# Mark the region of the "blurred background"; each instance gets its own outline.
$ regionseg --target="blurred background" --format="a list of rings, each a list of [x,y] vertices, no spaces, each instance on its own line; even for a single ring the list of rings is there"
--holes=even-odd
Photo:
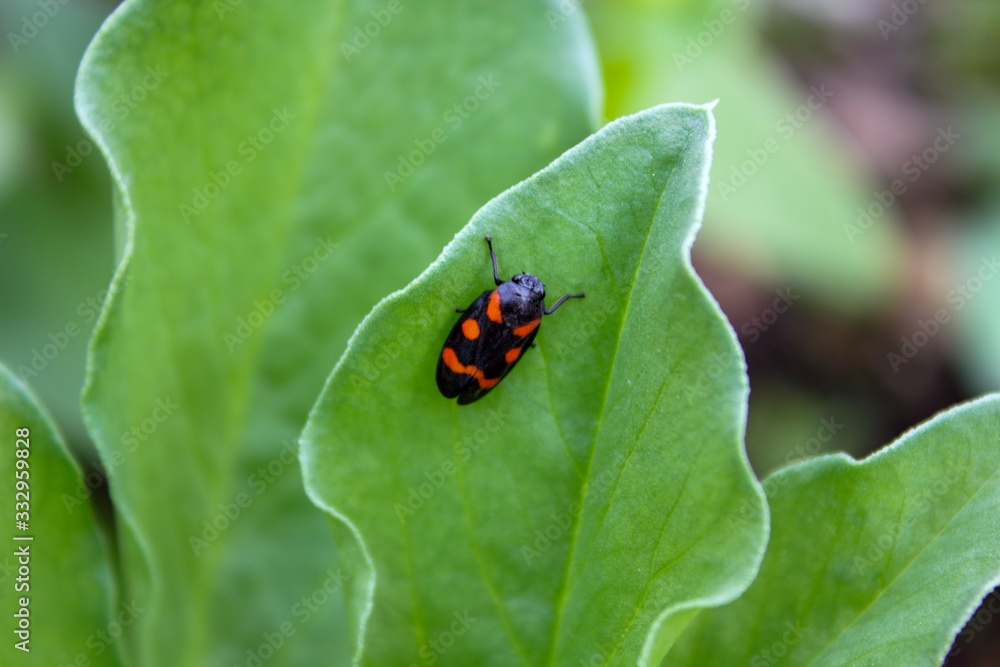
[[[935,413],[959,401],[1000,388],[1000,61],[1000,4],[992,0],[590,0],[564,1],[561,11],[588,13],[605,75],[606,121],[666,101],[706,102],[717,99],[718,134],[705,222],[693,251],[694,265],[730,320],[746,353],[751,387],[747,449],[758,475],[823,452],[842,451],[863,457]],[[86,347],[114,267],[110,181],[104,161],[82,130],[72,107],[74,74],[88,42],[117,2],[93,0],[45,3],[11,0],[0,4],[0,312],[0,358],[45,401],[85,467],[95,460],[78,409]],[[958,637],[946,665],[1000,665],[1000,622],[994,619],[1000,592],[995,590]]]

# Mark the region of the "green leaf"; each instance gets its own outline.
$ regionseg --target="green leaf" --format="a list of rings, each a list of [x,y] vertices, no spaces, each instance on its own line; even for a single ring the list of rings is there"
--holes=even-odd
[[[112,586],[105,553],[89,503],[90,489],[84,484],[59,435],[28,390],[4,366],[0,365],[0,513],[4,521],[4,553],[0,558],[0,582],[5,590],[0,607],[7,628],[0,649],[0,662],[6,665],[38,665],[89,664],[94,666],[119,665],[117,638],[121,624],[131,624],[144,611],[124,600],[125,606],[115,611],[116,621],[110,619],[107,605]],[[22,609],[27,609],[27,635],[15,634],[21,627]],[[18,529],[15,520],[26,520],[27,530]],[[25,652],[16,646],[26,640]],[[26,483],[28,488],[16,487],[18,481]],[[27,511],[26,519],[14,513]],[[26,501],[27,507],[14,505]]]
[[[690,268],[688,251],[702,214],[714,127],[708,107],[662,106],[612,123],[537,174],[486,205],[422,276],[380,304],[361,325],[328,382],[300,442],[307,487],[312,499],[331,514],[344,562],[352,574],[347,604],[365,664],[395,665],[434,660],[456,665],[579,664],[603,655],[602,664],[655,664],[695,609],[731,600],[748,585],[761,558],[767,529],[762,494],[741,451],[748,388],[742,356],[721,313]],[[493,283],[485,236],[492,233],[502,275],[528,269],[548,284],[550,305],[562,293],[587,292],[544,320],[536,346],[492,393],[470,407],[439,396],[433,375],[442,342],[455,320],[454,306],[465,306]]]
[[[670,664],[812,664],[821,665],[872,664],[936,665],[941,662],[953,638],[987,592],[1000,581],[1000,451],[1000,395],[994,395],[946,411],[860,463],[844,455],[824,457],[784,469],[765,479],[772,516],[771,541],[758,577],[748,591],[732,605],[702,613],[682,637],[670,656]]]
[[[125,3],[107,22],[84,57],[77,88],[77,110],[110,161],[118,192],[120,264],[91,345],[84,408],[87,425],[111,471],[111,490],[119,516],[125,593],[149,608],[127,637],[143,666],[247,663],[273,653],[267,665],[347,661],[335,551],[321,513],[304,498],[294,444],[326,376],[358,323],[379,299],[413,279],[482,202],[540,167],[591,131],[597,98],[590,44],[580,16],[569,16],[554,29],[545,18],[556,2],[446,3],[326,2],[136,1]]]

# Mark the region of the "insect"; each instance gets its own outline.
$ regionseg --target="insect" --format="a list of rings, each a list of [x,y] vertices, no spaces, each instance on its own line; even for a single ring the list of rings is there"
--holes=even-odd
[[[491,258],[496,288],[484,292],[466,309],[455,308],[457,312],[463,313],[447,337],[438,362],[436,375],[438,390],[447,398],[458,397],[458,404],[463,405],[474,402],[486,394],[505,377],[520,359],[527,347],[532,346],[543,316],[551,314],[569,298],[583,298],[585,294],[563,295],[550,310],[545,308],[545,287],[536,276],[526,273],[515,275],[508,281],[501,281],[498,276],[497,261],[490,236],[486,236]]]

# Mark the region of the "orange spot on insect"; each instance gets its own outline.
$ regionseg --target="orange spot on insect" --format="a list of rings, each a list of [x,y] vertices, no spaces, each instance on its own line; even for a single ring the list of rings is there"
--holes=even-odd
[[[449,369],[456,373],[463,374],[471,374],[477,371],[474,367],[467,367],[459,361],[455,352],[452,348],[446,347],[442,352],[442,359]],[[472,368],[472,373],[467,369]]]
[[[468,339],[473,340],[478,338],[480,334],[480,330],[477,321],[474,319],[467,319],[461,325],[464,336]]]
[[[509,350],[505,355],[505,359],[507,363],[511,363],[518,359],[521,352],[521,348],[516,347]]]
[[[513,329],[512,333],[516,336],[521,337],[525,337],[530,333],[537,327],[540,322],[539,318],[517,328]]]
[[[480,387],[486,389],[491,388],[497,384],[500,380],[500,378],[492,379],[488,379],[480,375],[477,378]]]
[[[502,318],[500,306],[500,298],[497,290],[494,290],[490,296],[487,311],[487,315],[490,320],[496,323],[502,323]]]
[[[445,347],[442,353],[442,358],[447,367],[454,372],[460,374],[466,374],[471,376],[477,380],[481,388],[490,388],[496,385],[500,380],[500,378],[492,379],[485,378],[482,371],[473,365],[466,366],[459,361],[455,352],[452,348]]]

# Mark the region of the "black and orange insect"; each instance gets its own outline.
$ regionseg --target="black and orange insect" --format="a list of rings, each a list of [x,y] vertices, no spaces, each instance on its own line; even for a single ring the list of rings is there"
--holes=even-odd
[[[585,294],[563,295],[551,309],[546,309],[544,284],[535,276],[527,273],[515,275],[508,281],[501,281],[498,275],[497,262],[490,236],[486,236],[491,258],[496,288],[484,292],[466,309],[455,309],[463,314],[448,335],[439,359],[436,376],[439,390],[446,398],[458,397],[458,404],[463,405],[474,402],[486,394],[504,378],[516,364],[527,347],[532,346],[543,315],[550,315],[569,298],[583,298]]]

